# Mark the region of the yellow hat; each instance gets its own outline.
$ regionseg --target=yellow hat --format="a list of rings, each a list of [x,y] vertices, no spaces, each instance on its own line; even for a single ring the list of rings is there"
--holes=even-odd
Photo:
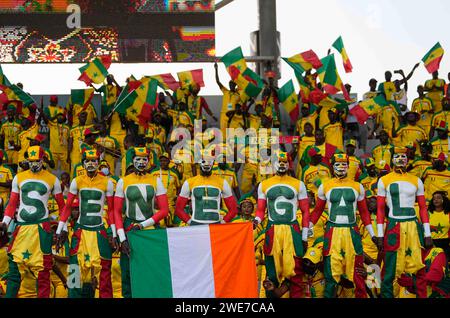
[[[134,156],[141,157],[149,157],[149,152],[147,148],[143,147],[134,147]]]
[[[170,156],[168,152],[162,152],[164,153],[160,154],[159,158],[164,157],[168,159],[170,159]]]
[[[39,146],[31,146],[33,147],[29,147],[27,151],[27,159],[30,161],[35,161],[42,160],[45,154],[45,152],[43,148]]]
[[[277,157],[279,161],[283,161],[287,162],[289,161],[288,157],[288,153],[287,152],[283,152],[282,151],[278,152],[278,153]]]
[[[407,152],[407,148],[405,147],[396,146],[395,148],[394,146],[394,154],[406,154]]]
[[[95,148],[94,150],[87,150],[83,151],[82,159],[93,160],[99,159],[99,157],[100,157],[98,152]]]
[[[337,162],[347,162],[349,161],[348,156],[348,155],[344,153],[339,153],[341,154],[334,154],[333,158],[332,158],[334,163]]]
[[[356,140],[354,139],[350,139],[346,142],[346,146],[350,146],[348,145],[356,147],[357,146],[356,144]]]

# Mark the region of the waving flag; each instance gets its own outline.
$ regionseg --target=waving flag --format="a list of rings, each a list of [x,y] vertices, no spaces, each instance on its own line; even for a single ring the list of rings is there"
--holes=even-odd
[[[11,84],[10,82],[4,74],[2,68],[0,64],[0,89],[2,89],[2,87],[7,87],[11,86]]]
[[[219,61],[223,62],[226,67],[228,72],[233,80],[235,80],[239,74],[243,72],[247,69],[247,65],[243,55],[241,47],[238,47],[224,55]]]
[[[299,114],[299,110],[298,97],[295,91],[294,86],[292,80],[289,80],[286,84],[281,87],[278,92],[278,96],[281,103],[283,104],[291,119],[294,123],[298,120]]]
[[[336,65],[335,63],[334,54],[332,54],[327,56],[321,60],[323,65],[317,72],[320,80],[323,86],[323,88],[327,93],[331,95],[336,94],[340,91],[342,91],[346,100],[350,100],[350,97],[337,71]]]
[[[175,78],[169,73],[165,74],[155,75],[153,75],[149,77],[157,80],[159,85],[162,89],[167,90],[169,89],[173,91],[176,91],[180,86],[179,82],[175,80]]]
[[[343,61],[344,68],[346,72],[347,73],[351,73],[353,68],[353,67],[347,54],[346,50],[344,46],[343,41],[341,36],[339,36],[339,38],[334,42],[332,46],[341,54]]]
[[[132,293],[135,298],[258,298],[256,266],[255,262],[252,224],[248,222],[231,224],[213,225],[205,225],[131,232],[129,234],[129,242],[131,250],[130,264]]]
[[[158,80],[143,77],[140,81],[130,81],[124,90],[125,92],[118,101],[115,108],[118,113],[139,124],[147,127],[154,107],[156,107],[157,99],[157,92]]]
[[[237,85],[242,91],[244,94],[250,97],[257,97],[262,90],[264,85],[260,77],[254,72],[249,68],[247,68],[244,72],[240,74],[236,77],[235,81]]]
[[[81,105],[83,109],[84,112],[91,102],[94,95],[94,91],[93,87],[88,89],[72,89],[71,92],[71,97],[70,95],[71,103],[74,104]]]
[[[310,50],[305,52],[304,52],[293,56],[289,58],[281,58],[286,62],[296,71],[300,73],[311,70],[313,68],[318,70],[321,66],[322,68],[322,63],[314,51]]]
[[[187,87],[195,83],[196,84],[201,87],[205,86],[203,79],[203,69],[195,69],[197,70],[186,71],[177,73],[181,87]]]
[[[102,56],[100,57],[96,57],[95,59],[79,69],[81,74],[78,80],[85,82],[88,87],[93,83],[97,84],[101,84],[105,79],[108,74],[108,70],[111,64],[111,56]]]
[[[422,61],[424,62],[425,67],[429,73],[433,73],[437,71],[439,69],[441,60],[442,60],[444,53],[444,51],[442,47],[439,42],[423,57]]]

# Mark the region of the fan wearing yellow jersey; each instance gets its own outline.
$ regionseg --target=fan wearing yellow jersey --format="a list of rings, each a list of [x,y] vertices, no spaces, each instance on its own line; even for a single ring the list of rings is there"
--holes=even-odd
[[[11,191],[11,187],[14,175],[12,169],[8,166],[4,164],[4,161],[7,161],[5,157],[6,157],[6,153],[4,150],[0,149],[0,215],[3,211],[3,210],[6,206],[7,202],[8,202]]]
[[[301,266],[301,262],[308,245],[307,241],[309,232],[309,202],[306,188],[303,182],[288,175],[289,167],[289,161],[287,152],[279,152],[274,163],[274,168],[276,172],[275,176],[261,182],[258,187],[258,205],[256,215],[254,222],[255,227],[261,223],[264,219],[266,214],[266,207],[269,221],[266,230],[266,236],[264,248],[265,261],[268,279],[274,283],[276,288],[286,280],[291,282],[290,298],[295,298],[301,296],[301,287],[299,284],[301,280],[299,273]],[[302,231],[297,219],[297,211],[300,207],[302,214]]]
[[[395,147],[393,158],[394,167],[392,172],[379,179],[378,186],[377,209],[377,246],[380,251],[384,250],[384,263],[382,273],[381,296],[385,298],[392,298],[399,293],[394,288],[394,281],[404,273],[416,275],[417,279],[418,297],[426,298],[426,284],[424,280],[424,266],[421,253],[423,247],[430,248],[432,244],[429,220],[424,193],[424,185],[419,178],[406,172],[408,162],[407,149],[402,147]],[[419,205],[419,211],[422,225],[420,225],[414,208],[416,199]],[[390,210],[387,219],[386,234],[384,230],[386,204]]]
[[[199,163],[200,167],[200,175],[189,179],[184,182],[179,195],[177,199],[175,213],[181,220],[190,225],[199,225],[231,222],[233,218],[237,215],[237,202],[233,195],[232,190],[228,182],[224,179],[216,175],[212,175],[212,171],[214,163],[214,157],[206,151],[203,151],[201,159]],[[228,210],[227,214],[222,218],[220,214],[221,204],[222,198]],[[183,210],[188,204],[189,198],[191,201],[192,211],[192,215],[189,215]]]
[[[429,205],[428,209],[430,213],[430,224],[433,243],[435,246],[443,249],[448,257],[450,257],[450,201],[446,192],[438,191],[433,194],[433,197]]]
[[[0,225],[0,237],[6,234],[7,228],[11,221],[15,218],[17,225],[8,249],[9,263],[8,283],[6,297],[11,298],[16,297],[21,285],[21,278],[27,273],[31,273],[36,281],[37,294],[38,298],[50,298],[50,272],[52,268],[52,239],[53,235],[50,226],[48,206],[48,201],[51,193],[56,200],[60,211],[64,208],[64,201],[59,180],[54,175],[43,169],[44,150],[39,146],[33,146],[28,149],[27,154],[30,169],[15,176],[12,183],[11,196],[2,221]],[[19,212],[15,216],[17,207]]]
[[[9,105],[7,108],[7,116],[5,120],[0,124],[0,140],[4,150],[6,151],[8,160],[7,163],[13,166],[18,164],[18,155],[19,141],[18,137],[22,129],[20,122],[15,118],[16,108],[14,105]]]
[[[325,292],[325,298],[336,298],[337,286],[341,281],[343,277],[353,283],[355,288],[355,297],[360,298],[367,298],[364,279],[358,272],[357,269],[363,267],[364,260],[360,234],[358,230],[356,216],[356,209],[360,211],[361,218],[368,232],[373,237],[374,233],[366,203],[364,187],[361,184],[347,177],[349,164],[349,160],[347,154],[335,154],[332,159],[333,172],[334,178],[326,182],[320,186],[316,206],[311,216],[310,229],[318,221],[326,205],[328,207],[329,216],[326,228],[324,243],[324,272],[326,281]]]
[[[167,191],[162,182],[161,177],[146,173],[149,163],[149,152],[147,148],[143,147],[136,147],[132,149],[132,159],[134,168],[133,172],[120,179],[117,184],[114,202],[114,211],[118,237],[121,243],[121,256],[120,256],[122,275],[122,297],[127,298],[132,298],[131,289],[130,271],[129,256],[130,250],[126,235],[129,231],[138,230],[145,230],[158,228],[158,223],[168,216],[169,208],[169,204],[167,196]],[[122,211],[125,202],[125,219],[122,218]],[[156,210],[155,203],[158,205],[159,211]]]
[[[152,170],[150,174],[154,177],[160,179],[164,186],[167,192],[167,196],[169,203],[169,212],[168,216],[164,219],[164,225],[171,228],[174,224],[175,202],[181,186],[180,181],[180,177],[178,172],[171,164],[170,160],[170,156],[167,152],[163,152],[159,157],[160,167]]]
[[[425,196],[426,200],[432,200],[432,194],[437,191],[442,191],[450,194],[450,168],[446,164],[446,158],[444,153],[434,153],[432,156],[432,167],[427,168],[423,173],[422,178],[424,183],[425,191]]]
[[[427,95],[425,95],[433,101],[434,110],[436,113],[442,110],[442,100],[444,96],[444,90],[445,84],[446,84],[444,79],[440,79],[438,71],[437,71],[432,74],[432,79],[426,81],[424,86],[425,86],[424,92],[425,90],[427,93]]]
[[[73,280],[68,283],[69,291],[69,298],[79,298],[84,296],[84,292],[94,288],[92,281],[99,282],[99,298],[112,298],[111,269],[112,252],[103,221],[103,213],[105,201],[108,207],[108,219],[114,238],[116,234],[113,211],[113,195],[114,191],[111,179],[98,173],[99,159],[99,153],[95,150],[88,150],[82,153],[82,161],[87,175],[79,176],[72,180],[65,208],[60,219],[57,230],[57,252],[67,239],[68,233],[63,228],[71,214],[71,209],[74,199],[79,198],[79,216],[74,227],[70,247],[70,265],[72,270],[69,275]]]
[[[450,164],[450,140],[448,132],[449,132],[448,125],[448,123],[444,121],[441,121],[436,129],[437,133],[436,137],[430,140],[431,149],[431,153],[442,153],[446,154],[447,159],[446,157],[448,163]]]

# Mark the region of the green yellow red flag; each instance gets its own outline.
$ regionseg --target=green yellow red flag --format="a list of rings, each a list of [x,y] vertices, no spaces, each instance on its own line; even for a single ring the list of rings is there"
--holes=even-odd
[[[93,83],[98,84],[102,84],[108,74],[108,70],[111,64],[111,56],[101,56],[96,58],[79,69],[81,75],[78,80],[85,82],[88,87]]]
[[[278,96],[281,103],[283,104],[291,119],[294,123],[298,120],[299,114],[299,104],[298,97],[294,88],[294,86],[292,80],[290,80],[278,90]]]
[[[339,38],[334,42],[332,46],[341,54],[343,61],[344,68],[347,74],[348,73],[352,72],[353,67],[351,63],[345,48],[344,45],[343,40],[341,36],[339,36]]]
[[[423,58],[422,60],[425,66],[425,67],[429,73],[433,73],[437,71],[439,69],[441,60],[442,60],[444,54],[444,50],[440,44],[439,41]]]

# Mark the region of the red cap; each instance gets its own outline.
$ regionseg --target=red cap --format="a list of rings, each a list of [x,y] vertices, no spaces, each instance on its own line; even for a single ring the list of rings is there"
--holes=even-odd
[[[445,161],[446,159],[445,155],[442,151],[437,158],[437,159],[441,161]]]
[[[276,76],[276,72],[272,71],[266,71],[265,74],[267,78],[275,78]]]
[[[91,128],[86,128],[88,129],[85,129],[84,134],[84,136],[86,136],[94,134],[98,134],[100,132],[89,129]]]
[[[58,97],[55,95],[51,95],[50,98],[50,102],[58,102]]]

